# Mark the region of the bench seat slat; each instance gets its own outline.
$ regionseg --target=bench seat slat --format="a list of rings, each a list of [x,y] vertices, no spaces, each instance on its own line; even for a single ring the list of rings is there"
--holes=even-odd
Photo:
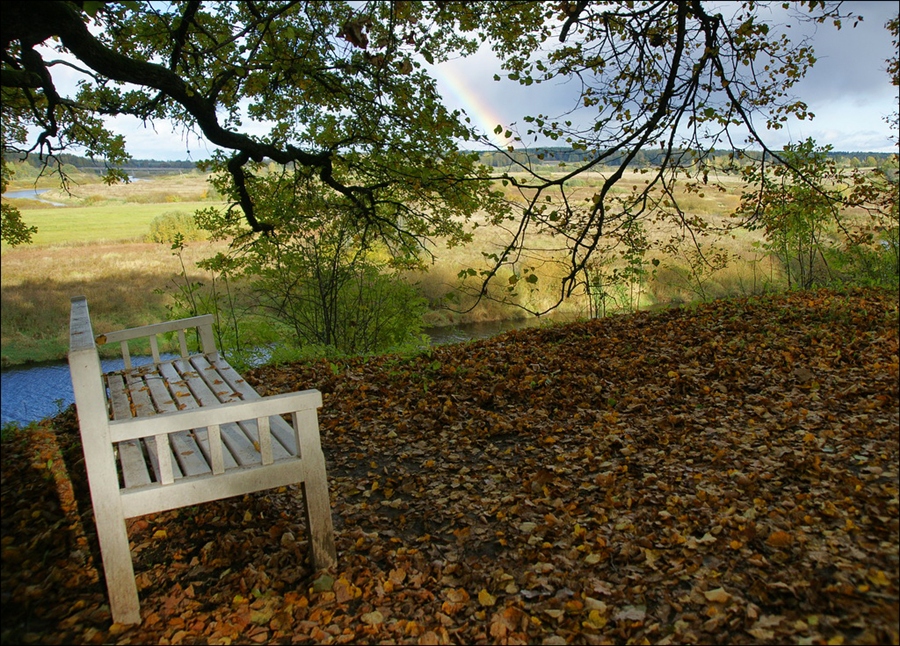
[[[255,422],[223,423],[220,428],[223,441],[233,456],[235,461],[242,466],[248,466],[261,464],[258,436]],[[221,403],[219,398],[209,389],[205,381],[200,377],[189,363],[185,365],[181,360],[160,365],[160,371],[170,383],[189,389],[201,406]],[[228,397],[223,402],[240,401],[238,397]],[[284,458],[290,457],[288,453],[282,449],[279,457]]]
[[[169,388],[174,390],[173,394],[178,402],[177,407],[172,409],[184,410],[200,408],[208,403],[193,396],[193,392],[181,373],[173,368],[172,364],[168,362],[161,364],[157,367],[160,373],[164,377]],[[193,437],[203,457],[206,467],[204,474],[212,471],[212,451],[210,447],[208,429],[204,427],[193,429]],[[234,468],[240,464],[230,450],[225,450],[222,455],[224,468],[229,469]]]
[[[243,400],[248,401],[261,399],[260,395],[225,361],[219,358],[211,363],[202,355],[191,356],[191,362],[207,383],[214,387],[210,382],[214,380],[224,381],[234,392],[239,394]],[[270,431],[273,436],[289,455],[298,457],[299,453],[295,432],[291,424],[287,423],[279,416],[271,416],[270,421]],[[273,446],[275,461],[279,459],[280,452]],[[218,384],[213,389],[222,389],[224,385]]]
[[[232,423],[220,424],[218,436],[219,448],[228,449],[222,451],[225,470],[232,468],[238,465],[253,464],[257,461],[250,444],[241,437],[242,429]],[[163,369],[171,381],[177,378],[183,381],[190,390],[195,402],[199,403],[199,407],[219,404],[220,401],[212,391],[206,381],[202,379],[191,363],[180,360],[176,360],[169,366]],[[204,440],[201,445],[211,466],[213,462],[212,450],[209,444],[209,434],[207,429],[196,429],[195,433]],[[238,401],[235,399],[228,399],[224,401]]]
[[[151,417],[157,413],[153,403],[147,383],[140,377],[140,369],[126,371],[125,376],[134,411],[136,417]],[[147,454],[153,469],[157,483],[165,478],[164,470],[158,458],[157,441],[155,437],[145,437],[143,441],[147,450]],[[169,458],[173,478],[177,479],[183,476],[178,462]],[[171,452],[170,442],[165,442],[166,448]]]
[[[208,368],[209,364],[198,360],[204,357],[193,357],[202,368],[198,369],[194,361],[186,362],[177,359],[172,363],[202,406],[209,406],[220,403],[224,404],[245,399],[240,392],[232,390],[224,380],[217,370]],[[223,435],[241,455],[235,454],[242,465],[261,464],[260,452],[263,447],[259,435],[258,422],[254,420],[246,420],[238,423],[238,427],[250,444],[246,444],[241,438],[226,433]],[[274,460],[283,460],[296,456],[285,448],[281,442],[274,442],[271,447]],[[268,419],[270,427],[278,420],[283,422],[280,417],[273,416]],[[250,399],[259,399],[259,395],[251,389],[255,397]],[[227,431],[237,430],[231,424]]]
[[[208,463],[203,458],[199,447],[192,434],[188,431],[169,434],[170,442],[175,456],[184,475],[192,476],[210,473],[211,469]],[[196,407],[195,403],[189,399],[185,403],[185,398],[179,394],[170,392],[171,385],[164,380],[157,377],[157,373],[148,373],[145,377],[157,410],[161,414],[183,409],[185,407]],[[172,398],[173,393],[178,397],[178,405]],[[173,389],[178,391],[178,385]]]
[[[152,480],[149,473],[146,460],[140,440],[128,440],[117,445],[122,478],[125,488],[131,488],[149,485]],[[112,374],[107,376],[107,383],[111,406],[114,419],[127,419],[131,417],[131,407],[127,394],[124,380],[121,374]]]

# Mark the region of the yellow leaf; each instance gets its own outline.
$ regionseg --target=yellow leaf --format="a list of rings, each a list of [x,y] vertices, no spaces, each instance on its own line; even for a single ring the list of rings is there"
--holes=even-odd
[[[153,535],[154,540],[155,539],[159,539],[159,540],[167,538],[167,534],[166,530],[156,530]]]
[[[716,603],[726,603],[732,596],[723,589],[722,587],[704,592],[704,595],[708,601]]]
[[[870,569],[867,575],[868,580],[873,584],[877,586],[884,587],[890,586],[890,581],[886,575],[886,574],[883,570]]]
[[[606,625],[608,620],[600,611],[595,609],[590,611],[588,619],[581,624],[586,628],[601,629]]]
[[[494,606],[496,602],[496,597],[489,593],[486,589],[482,589],[478,595],[478,600],[481,605],[487,607]]]

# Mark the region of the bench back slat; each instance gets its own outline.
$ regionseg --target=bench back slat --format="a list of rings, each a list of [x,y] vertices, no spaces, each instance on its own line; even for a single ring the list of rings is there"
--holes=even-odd
[[[124,364],[126,370],[131,369],[132,364],[128,342],[145,338],[149,340],[151,353],[154,363],[159,363],[161,359],[159,349],[158,335],[177,332],[179,349],[182,358],[190,357],[188,349],[185,332],[191,329],[196,329],[200,339],[201,352],[213,358],[218,358],[218,352],[215,343],[213,328],[214,317],[210,314],[200,316],[114,331],[96,337],[96,344],[102,344],[119,342]]]
[[[153,362],[158,364],[160,361],[160,354],[158,340],[157,336],[154,335],[149,337],[150,346]]]
[[[208,438],[208,442],[210,457],[210,462],[213,474],[218,475],[224,473],[225,469],[224,463],[223,446],[220,429],[220,425],[211,425],[207,428]]]
[[[273,453],[272,438],[270,430],[269,417],[261,417],[257,419],[257,432],[260,456],[262,465],[268,465],[273,463]]]
[[[120,341],[120,350],[123,360],[125,370],[132,370],[132,363],[131,359],[129,346],[127,341]]]

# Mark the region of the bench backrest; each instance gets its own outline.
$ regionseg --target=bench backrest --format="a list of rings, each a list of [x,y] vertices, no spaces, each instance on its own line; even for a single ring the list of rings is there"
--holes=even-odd
[[[186,330],[196,329],[200,339],[201,352],[214,360],[218,357],[212,326],[215,318],[210,314],[111,332],[96,337],[96,343],[101,344],[119,342],[125,369],[132,369],[129,341],[148,338],[154,363],[160,363],[160,356],[158,336],[166,333],[177,332],[181,357],[187,359],[189,355],[186,336]]]

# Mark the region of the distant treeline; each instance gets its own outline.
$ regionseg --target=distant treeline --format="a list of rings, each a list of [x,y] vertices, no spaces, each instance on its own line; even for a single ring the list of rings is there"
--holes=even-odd
[[[184,160],[179,161],[132,159],[125,166],[126,170],[135,169],[160,169],[183,170],[193,170],[197,168],[197,162]],[[66,153],[55,155],[54,165],[58,163],[67,166],[86,171],[93,170],[101,170],[106,168],[104,161]],[[3,158],[8,162],[23,162],[36,168],[40,168],[46,163],[46,159],[41,159],[36,155],[30,155],[26,158],[19,154],[13,153],[6,153]]]
[[[494,167],[515,169],[516,165],[555,164],[563,163],[579,164],[593,159],[596,153],[569,147],[549,147],[526,151],[516,150],[511,152],[493,151],[478,151],[481,163]],[[828,154],[840,167],[881,167],[886,164],[893,164],[897,153],[869,152],[851,152],[833,151]],[[659,150],[639,150],[628,166],[635,168],[658,167],[664,158],[664,152]],[[713,152],[709,160],[714,166],[725,168],[734,165],[742,165],[742,160],[734,160],[730,151]],[[624,155],[615,155],[604,161],[605,166],[619,166]]]
[[[480,162],[488,166],[513,170],[518,165],[531,166],[539,164],[580,164],[593,158],[594,152],[567,147],[546,147],[526,151],[516,150],[511,152],[491,151],[478,151]],[[841,167],[860,168],[882,167],[888,164],[895,164],[896,153],[831,151],[828,155]],[[195,170],[198,162],[183,160],[177,161],[146,159],[131,159],[124,170]],[[55,156],[58,163],[84,171],[105,169],[105,162],[72,154],[60,154]],[[663,152],[658,150],[639,150],[629,165],[634,168],[658,167],[663,158]],[[23,160],[19,154],[8,153],[3,156],[7,162],[23,162],[39,169],[46,162],[34,154]],[[730,150],[712,154],[711,162],[714,166],[725,168],[735,165]],[[623,158],[620,154],[604,161],[606,166],[618,166]],[[738,159],[736,165],[740,166],[742,162]]]

